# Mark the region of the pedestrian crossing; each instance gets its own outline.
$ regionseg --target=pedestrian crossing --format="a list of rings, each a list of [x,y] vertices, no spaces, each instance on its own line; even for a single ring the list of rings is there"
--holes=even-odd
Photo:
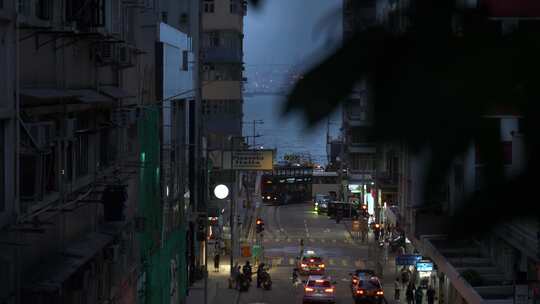
[[[302,239],[303,238],[277,237],[268,237],[263,239],[263,243],[280,243],[295,244],[299,244],[303,240],[305,245],[311,244],[309,245],[320,244],[322,245],[329,244],[335,245],[340,244],[345,244],[350,245],[360,243],[357,241],[355,241],[350,238],[333,239],[321,238],[315,238],[311,237]]]
[[[366,261],[362,259],[355,259],[351,257],[344,257],[340,258],[329,258],[324,260],[324,262],[328,268],[366,268]],[[291,257],[277,256],[272,257],[265,257],[265,261],[273,267],[293,267],[297,265],[297,259]]]

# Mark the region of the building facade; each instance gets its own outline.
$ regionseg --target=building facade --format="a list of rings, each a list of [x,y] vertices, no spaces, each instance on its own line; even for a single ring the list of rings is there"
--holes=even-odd
[[[197,205],[188,199],[199,181],[189,178],[189,164],[198,163],[198,134],[191,131],[197,123],[197,76],[199,13],[198,1],[161,1],[134,3],[108,0],[92,1],[5,1],[0,1],[0,65],[1,73],[10,77],[0,85],[0,167],[2,171],[0,178],[0,263],[7,271],[0,276],[0,299],[5,303],[183,303],[188,288],[189,256],[197,253],[187,248],[196,231],[189,228],[191,206]]]
[[[451,217],[463,207],[462,202],[482,186],[485,179],[484,166],[478,143],[473,143],[463,155],[455,159],[450,169],[446,174],[446,182],[440,187],[439,196],[429,198],[431,207],[426,207],[423,180],[430,151],[413,154],[409,146],[403,143],[397,145],[385,143],[381,150],[391,152],[397,161],[398,192],[391,211],[392,224],[397,224],[411,241],[414,248],[424,256],[430,258],[437,267],[436,289],[441,303],[513,303],[520,286],[524,288],[524,297],[532,301],[532,290],[538,287],[538,231],[537,220],[531,217],[502,223],[485,237],[474,239],[450,240],[445,236]],[[481,119],[499,129],[505,172],[507,176],[515,176],[522,170],[525,162],[520,113],[507,109],[485,114]],[[537,26],[531,16],[540,13],[536,4],[530,0],[502,7],[497,1],[457,1],[461,7],[476,8],[483,6],[487,11],[498,34],[502,36],[520,26]],[[378,21],[394,32],[403,32],[409,29],[412,21],[408,11],[415,1],[380,1]],[[459,15],[455,15],[454,30],[458,33],[463,30]],[[387,170],[397,166],[386,166]],[[381,167],[380,172],[386,171]]]
[[[247,9],[245,1],[235,0],[204,0],[202,10],[202,29],[201,45],[203,56],[201,71],[202,101],[202,111],[205,123],[205,129],[208,139],[208,145],[209,149],[218,148],[224,149],[227,145],[228,136],[242,136],[243,100],[242,94],[243,88],[243,19]]]

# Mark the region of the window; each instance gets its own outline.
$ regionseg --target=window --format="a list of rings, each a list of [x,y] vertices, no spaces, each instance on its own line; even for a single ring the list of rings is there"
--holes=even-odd
[[[230,13],[233,14],[238,14],[238,8],[239,10],[238,4],[238,0],[230,0]]]
[[[183,50],[182,53],[182,70],[184,71],[188,71],[188,52],[187,50]]]
[[[504,141],[506,142],[502,142],[503,154],[503,160],[505,165],[511,165],[512,163],[512,141]]]
[[[212,0],[205,0],[204,3],[204,12],[207,13],[214,13],[214,1]]]
[[[118,138],[116,130],[110,129],[105,129],[100,132],[100,143],[99,141],[100,149],[100,168],[104,168],[109,166],[113,164],[113,162],[116,158],[118,145],[117,138]]]
[[[51,0],[38,0],[36,3],[36,17],[43,20],[50,20],[51,18]],[[3,0],[0,0],[0,4],[1,2]]]
[[[88,156],[89,144],[88,145],[89,139],[87,134],[84,134],[77,137],[75,144],[75,157],[76,173],[76,177],[79,178],[84,176],[88,174],[88,164],[89,160]]]
[[[360,120],[362,121],[366,121],[367,119],[367,115],[366,111],[361,111],[360,114]]]

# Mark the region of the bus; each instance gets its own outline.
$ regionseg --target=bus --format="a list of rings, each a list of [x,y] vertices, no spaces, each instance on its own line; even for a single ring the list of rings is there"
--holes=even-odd
[[[287,165],[275,165],[271,174],[268,173],[263,175],[261,179],[261,193],[262,201],[266,203],[281,204],[301,203],[311,201],[312,185],[312,175],[313,171],[312,167],[286,164]]]
[[[314,200],[317,194],[325,195],[329,195],[332,201],[337,200],[337,194],[339,193],[340,185],[339,177],[337,172],[332,172],[314,171],[312,178],[312,190],[311,195]]]

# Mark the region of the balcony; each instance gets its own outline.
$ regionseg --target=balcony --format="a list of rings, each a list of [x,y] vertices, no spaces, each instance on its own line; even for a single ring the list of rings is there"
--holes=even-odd
[[[242,63],[242,51],[239,47],[238,49],[223,47],[214,47],[212,48],[206,48],[204,51],[204,61],[207,63]]]
[[[213,100],[238,100],[242,99],[242,85],[241,81],[209,81],[203,82],[202,95],[202,99]]]

